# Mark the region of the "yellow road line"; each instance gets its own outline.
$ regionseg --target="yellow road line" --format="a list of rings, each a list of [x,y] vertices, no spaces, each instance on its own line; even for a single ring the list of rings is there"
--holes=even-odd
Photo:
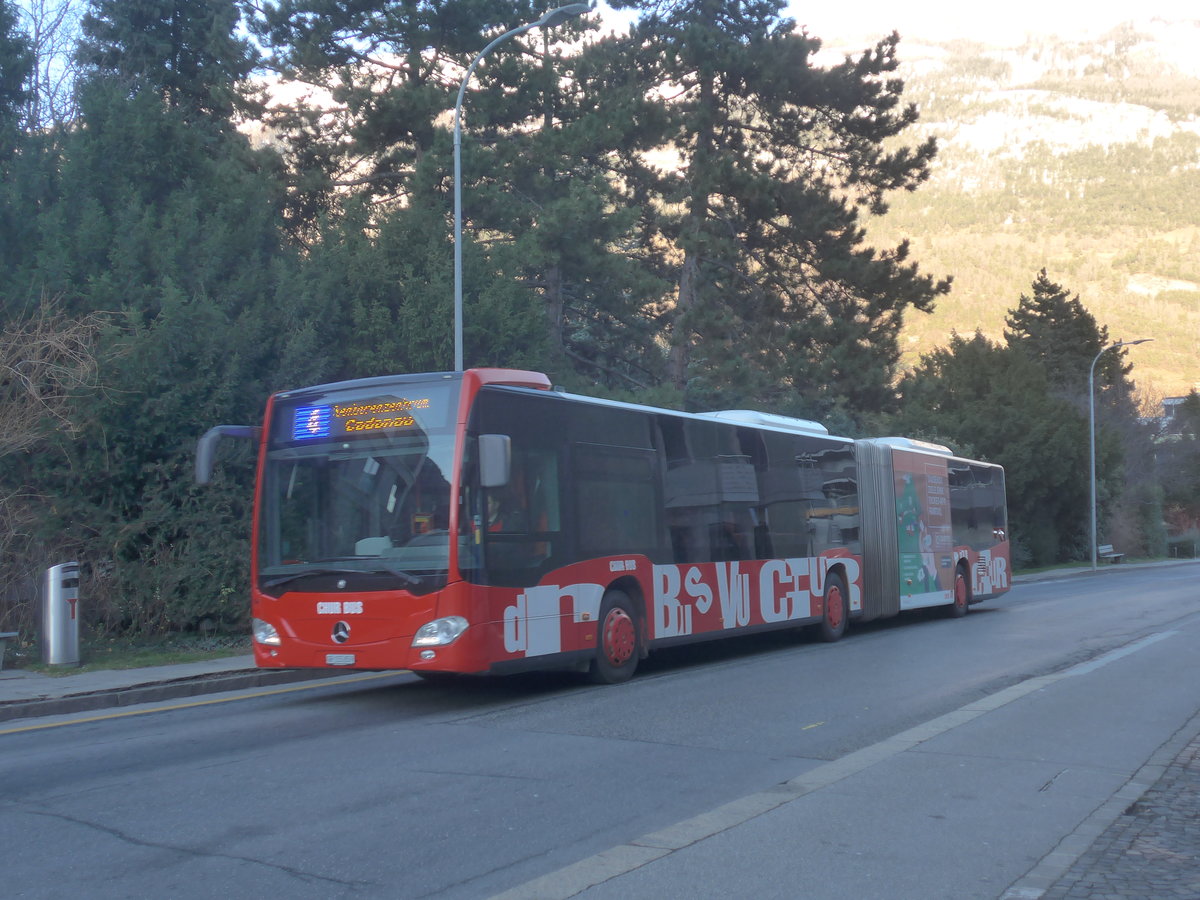
[[[64,721],[39,723],[0,730],[0,736],[17,733],[48,729],[107,720],[203,706],[314,689],[331,685],[349,684],[392,677],[408,670],[396,670],[382,673],[376,673],[332,679],[320,679],[289,687],[239,693],[235,696],[214,698],[153,707],[145,709],[134,709],[69,719]]]

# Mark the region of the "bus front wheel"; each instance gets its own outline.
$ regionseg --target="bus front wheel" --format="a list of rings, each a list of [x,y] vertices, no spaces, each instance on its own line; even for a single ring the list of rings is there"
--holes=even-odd
[[[611,590],[605,593],[600,610],[596,652],[589,669],[590,680],[599,684],[615,684],[630,680],[636,669],[640,652],[640,643],[636,615],[632,602],[623,591]]]
[[[835,642],[841,639],[845,633],[849,615],[848,596],[844,580],[839,574],[834,573],[827,575],[824,597],[824,608],[822,620],[817,627],[820,638],[826,642]]]

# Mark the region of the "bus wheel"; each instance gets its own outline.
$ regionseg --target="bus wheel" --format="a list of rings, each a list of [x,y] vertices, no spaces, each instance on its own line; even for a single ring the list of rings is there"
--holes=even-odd
[[[824,599],[824,612],[822,620],[818,627],[818,632],[822,641],[833,642],[840,640],[845,633],[848,620],[848,597],[844,581],[839,574],[827,575]]]
[[[947,613],[950,617],[957,618],[966,615],[970,602],[970,588],[965,568],[961,565],[956,569],[953,592],[953,602],[947,609]]]
[[[614,684],[629,680],[636,669],[639,656],[639,640],[637,623],[632,603],[623,591],[611,590],[605,593],[601,606],[596,653],[589,670],[590,679],[597,684]]]

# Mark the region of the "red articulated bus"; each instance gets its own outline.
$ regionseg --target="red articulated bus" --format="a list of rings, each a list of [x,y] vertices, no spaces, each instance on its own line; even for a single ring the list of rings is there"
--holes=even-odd
[[[624,682],[654,647],[769,629],[812,627],[827,641],[839,640],[850,621],[865,621],[920,607],[944,606],[952,616],[1008,589],[1010,571],[1003,470],[996,465],[956,458],[944,447],[898,438],[854,440],[832,436],[817,423],[749,411],[690,414],[562,393],[538,372],[473,368],[464,372],[371,378],[277,393],[268,400],[264,426],[216,426],[200,440],[197,480],[208,481],[216,442],[225,435],[259,439],[251,578],[254,653],[258,666],[410,670],[420,675],[511,672],[535,668],[585,668],[598,683]]]

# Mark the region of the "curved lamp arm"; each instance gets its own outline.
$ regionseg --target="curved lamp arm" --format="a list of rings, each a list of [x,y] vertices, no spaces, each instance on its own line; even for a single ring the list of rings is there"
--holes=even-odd
[[[468,67],[460,84],[454,114],[453,157],[454,161],[454,341],[455,371],[463,371],[462,294],[462,256],[461,241],[462,219],[461,168],[461,111],[466,89],[470,78],[480,61],[499,44],[508,39],[537,28],[553,27],[568,19],[590,11],[592,6],[591,2],[578,2],[548,11],[538,20],[507,31],[494,39],[477,54]]]

